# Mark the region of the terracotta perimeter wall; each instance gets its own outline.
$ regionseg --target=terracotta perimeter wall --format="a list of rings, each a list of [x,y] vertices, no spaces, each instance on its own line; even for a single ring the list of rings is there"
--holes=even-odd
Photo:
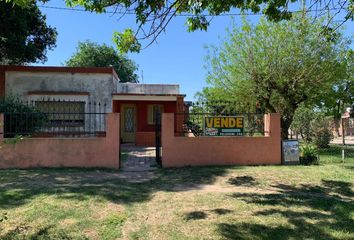
[[[8,143],[4,143],[3,134],[3,115],[0,113],[0,169],[15,168],[50,167],[88,167],[119,168],[119,114],[107,114],[106,137],[82,138],[29,138],[21,140],[14,144]]]
[[[280,114],[273,114],[265,115],[265,131],[268,132],[265,137],[178,137],[174,136],[174,115],[166,113],[162,118],[162,161],[163,167],[203,166],[212,165],[254,165],[277,164],[281,164],[281,137]]]

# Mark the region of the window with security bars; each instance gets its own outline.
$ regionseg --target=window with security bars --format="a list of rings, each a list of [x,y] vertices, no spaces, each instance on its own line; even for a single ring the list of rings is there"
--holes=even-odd
[[[157,112],[162,113],[163,113],[163,105],[161,104],[151,104],[149,105],[148,106],[148,124],[155,124],[156,122],[156,116]]]
[[[85,102],[81,102],[65,101],[62,102],[58,101],[36,101],[35,106],[42,112],[48,114],[48,119],[51,123],[52,126],[80,127],[84,126],[85,120]]]

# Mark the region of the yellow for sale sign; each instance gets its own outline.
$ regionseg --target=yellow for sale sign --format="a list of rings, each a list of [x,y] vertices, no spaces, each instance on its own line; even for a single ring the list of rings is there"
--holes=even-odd
[[[212,117],[205,117],[204,122],[204,131],[206,136],[243,136],[244,130],[244,118],[239,116],[214,116]]]

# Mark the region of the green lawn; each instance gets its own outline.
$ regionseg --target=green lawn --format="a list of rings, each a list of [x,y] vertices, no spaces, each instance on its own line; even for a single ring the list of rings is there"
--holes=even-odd
[[[119,172],[101,170],[67,169],[7,170],[0,171],[0,218],[6,211],[8,219],[0,223],[0,239],[164,239],[350,239],[354,239],[354,159],[348,159],[344,164],[329,160],[321,152],[321,160],[327,163],[316,166],[269,166],[247,167],[212,167],[157,170],[153,178],[145,182],[127,182]]]
[[[323,163],[339,163],[343,162],[342,157],[342,150],[344,150],[345,155],[344,153],[345,159],[344,157],[344,162],[349,162],[354,161],[354,146],[352,145],[344,145],[346,146],[338,145],[330,145],[330,147],[325,149],[322,149],[318,152],[320,152],[320,161]]]

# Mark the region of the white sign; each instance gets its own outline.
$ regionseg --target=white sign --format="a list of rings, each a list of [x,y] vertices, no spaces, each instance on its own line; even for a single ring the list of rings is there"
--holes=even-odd
[[[282,156],[283,164],[299,164],[299,144],[297,140],[283,140],[282,143]]]

